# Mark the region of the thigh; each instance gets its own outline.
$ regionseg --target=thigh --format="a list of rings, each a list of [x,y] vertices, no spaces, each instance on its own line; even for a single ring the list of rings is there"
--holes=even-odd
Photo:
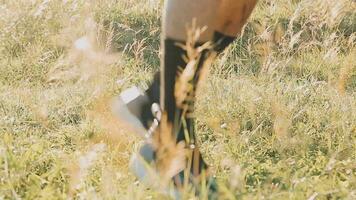
[[[217,15],[217,9],[219,6],[221,0],[166,0],[164,8],[163,21],[163,30],[164,36],[172,39],[181,40],[186,40],[187,27],[191,26],[193,19],[195,19],[197,27],[200,28],[206,27],[208,29],[200,36],[200,41],[207,41],[211,39],[213,34]]]
[[[220,32],[226,34],[224,35],[234,36],[238,35],[241,31],[248,18],[253,10],[257,2],[257,0],[220,0],[221,3],[220,3],[217,16],[216,25],[215,29]]]

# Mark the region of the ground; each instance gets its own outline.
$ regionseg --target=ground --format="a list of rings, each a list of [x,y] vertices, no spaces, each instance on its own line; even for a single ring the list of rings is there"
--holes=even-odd
[[[129,157],[139,146],[141,141],[130,128],[118,121],[110,112],[110,99],[134,84],[146,89],[153,73],[159,69],[159,42],[162,2],[158,0],[143,1],[137,0],[106,0],[96,1],[74,0],[16,0],[1,0],[0,8],[0,199],[160,199],[169,198],[147,189],[137,181],[128,168]],[[222,199],[356,199],[356,47],[356,6],[353,0],[292,0],[261,0],[238,40],[214,63],[205,82],[201,86],[197,105],[198,137],[204,155],[219,183]]]

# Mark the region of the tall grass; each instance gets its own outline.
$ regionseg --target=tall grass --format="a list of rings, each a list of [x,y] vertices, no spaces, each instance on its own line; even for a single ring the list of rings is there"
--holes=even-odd
[[[0,7],[0,199],[161,199],[168,198],[140,184],[128,170],[129,157],[139,146],[140,142],[131,130],[112,116],[109,107],[111,97],[133,84],[146,88],[152,73],[158,69],[161,1],[115,0],[88,1],[80,0],[57,1],[37,0],[2,0]],[[199,143],[214,175],[218,178],[222,199],[356,199],[356,111],[355,22],[356,14],[354,1],[265,0],[260,2],[241,36],[211,67],[209,76],[198,92],[197,110]]]

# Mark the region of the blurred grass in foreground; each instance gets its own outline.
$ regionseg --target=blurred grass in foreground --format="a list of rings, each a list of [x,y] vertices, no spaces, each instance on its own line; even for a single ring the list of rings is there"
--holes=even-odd
[[[161,1],[117,0],[85,1],[81,0],[56,1],[24,0],[14,1],[2,0],[0,7],[0,199],[64,199],[71,197],[82,199],[163,199],[160,195],[139,184],[128,170],[129,155],[139,147],[139,141],[131,131],[112,116],[108,108],[110,98],[135,83],[144,88],[153,73],[158,67]],[[223,199],[356,199],[356,56],[355,42],[356,17],[354,1],[344,0],[336,1],[280,0],[274,1],[262,0],[259,4],[242,35],[214,65],[199,97],[197,112],[199,139],[204,153],[219,181]]]

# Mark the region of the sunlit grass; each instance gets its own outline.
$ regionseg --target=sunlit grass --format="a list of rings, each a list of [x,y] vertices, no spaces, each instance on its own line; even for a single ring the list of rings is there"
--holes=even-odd
[[[65,199],[69,198],[90,199],[157,199],[168,198],[147,189],[128,171],[129,156],[140,146],[140,141],[133,132],[115,119],[110,112],[110,99],[124,89],[136,84],[145,88],[153,72],[159,68],[160,1],[108,0],[93,2],[81,0],[59,1],[22,0],[18,1],[4,0],[0,5],[0,199]],[[275,1],[261,1],[241,36],[214,64],[198,95],[197,112],[199,141],[205,157],[219,181],[222,199],[356,199],[356,131],[355,2],[346,0],[334,2],[298,0],[293,1],[279,0]]]

